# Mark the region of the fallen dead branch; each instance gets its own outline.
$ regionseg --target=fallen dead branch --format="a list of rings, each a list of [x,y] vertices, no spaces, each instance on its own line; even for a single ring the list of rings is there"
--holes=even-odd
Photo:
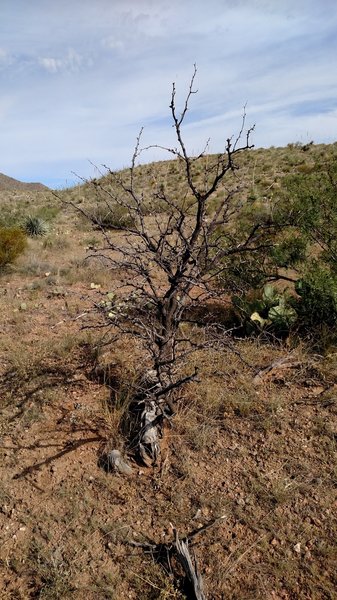
[[[207,600],[204,592],[204,587],[202,577],[198,569],[197,563],[194,555],[191,557],[190,551],[188,545],[188,540],[184,541],[179,539],[178,533],[174,528],[174,533],[175,537],[174,546],[176,555],[183,569],[184,570],[193,590],[194,596],[196,600]]]
[[[300,361],[296,360],[291,356],[286,356],[275,360],[269,365],[263,369],[258,372],[253,379],[253,384],[258,385],[262,382],[266,375],[275,370],[278,369],[295,368],[301,365]]]
[[[206,600],[202,576],[199,570],[191,541],[199,534],[218,524],[226,518],[226,514],[213,520],[201,527],[194,530],[184,537],[180,539],[176,528],[170,523],[174,539],[173,542],[166,544],[161,543],[157,544],[153,542],[139,542],[132,540],[128,543],[135,547],[142,548],[145,552],[149,552],[155,561],[166,567],[164,568],[178,580],[177,574],[172,573],[172,562],[171,560],[174,556],[181,566],[183,570],[188,584],[189,592],[188,598],[191,600]]]

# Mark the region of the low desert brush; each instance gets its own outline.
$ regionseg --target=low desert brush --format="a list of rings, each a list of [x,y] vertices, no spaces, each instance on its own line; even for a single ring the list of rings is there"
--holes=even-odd
[[[19,228],[13,227],[9,228],[3,227],[5,228],[0,228],[0,271],[7,265],[12,263],[19,255],[23,253],[26,247],[27,242],[25,233]]]

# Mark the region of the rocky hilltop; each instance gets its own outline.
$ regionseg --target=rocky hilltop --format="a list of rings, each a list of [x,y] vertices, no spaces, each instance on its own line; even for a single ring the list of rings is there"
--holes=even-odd
[[[22,190],[31,191],[35,190],[38,191],[48,190],[47,186],[40,183],[31,182],[31,183],[22,182],[15,179],[4,174],[0,173],[0,191]]]

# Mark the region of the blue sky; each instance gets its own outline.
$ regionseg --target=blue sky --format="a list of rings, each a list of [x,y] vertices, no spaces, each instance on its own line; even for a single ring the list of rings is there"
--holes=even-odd
[[[138,131],[144,126],[143,144],[173,144],[169,107],[172,81],[177,83],[177,105],[183,101],[195,62],[198,69],[196,80],[198,95],[193,95],[184,133],[190,154],[199,152],[210,137],[210,151],[222,151],[226,138],[240,130],[243,105],[247,104],[247,125],[256,124],[253,141],[257,147],[281,146],[293,141],[327,143],[337,141],[337,1],[331,0],[150,0],[0,0],[0,172],[24,181],[40,181],[52,187],[71,185],[76,181],[72,171],[86,178],[96,175],[92,164],[108,164],[113,170],[129,165]],[[166,158],[161,152],[153,150],[142,160],[149,161]]]

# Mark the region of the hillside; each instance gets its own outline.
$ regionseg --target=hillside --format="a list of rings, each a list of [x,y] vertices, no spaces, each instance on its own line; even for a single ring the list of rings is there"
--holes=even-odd
[[[13,190],[26,191],[40,191],[49,189],[44,184],[38,183],[33,182],[29,183],[22,182],[10,177],[0,173],[0,191],[9,191]]]
[[[98,200],[96,183],[79,185],[54,195],[48,190],[0,190],[2,226],[21,224],[31,213],[48,224],[46,236],[29,238],[26,251],[1,272],[0,307],[2,322],[0,337],[0,465],[0,595],[3,600],[40,598],[46,600],[185,600],[193,597],[186,589],[183,571],[172,554],[173,524],[181,538],[189,534],[208,599],[332,600],[335,596],[336,524],[337,345],[332,335],[333,326],[322,328],[327,343],[316,346],[309,334],[291,330],[284,336],[256,330],[254,335],[224,329],[232,310],[229,287],[220,288],[217,296],[189,316],[181,327],[184,339],[189,335],[196,345],[208,336],[207,319],[211,313],[222,328],[215,342],[200,346],[180,367],[183,376],[199,367],[198,382],[190,381],[173,397],[176,413],[164,428],[160,460],[154,467],[141,463],[130,442],[130,424],[126,417],[141,375],[148,369],[149,359],[138,336],[131,337],[111,322],[108,332],[102,326],[102,308],[125,310],[126,294],[124,269],[112,270],[103,253],[108,240],[123,244],[123,234],[112,227],[126,217],[123,212],[107,210],[107,198],[115,201],[115,180],[105,178],[106,195]],[[282,148],[258,149],[238,156],[238,171],[231,172],[214,195],[207,218],[213,214],[226,191],[236,185],[239,191],[234,213],[241,224],[262,213],[269,202],[276,209],[285,198],[285,182],[290,174],[312,177],[326,163],[336,161],[337,145],[297,145]],[[190,206],[182,165],[176,160],[138,166],[135,175],[137,185],[144,195],[146,227],[153,232],[165,223],[164,192],[180,206]],[[115,447],[124,452],[133,473],[124,475],[104,469],[101,455]],[[194,178],[202,186],[213,157],[206,157],[195,167]],[[87,220],[86,212],[97,217],[94,228]],[[113,229],[105,229],[106,237],[102,242],[99,223]],[[127,171],[117,174],[124,183]],[[118,302],[108,305],[114,293]],[[230,235],[235,222],[229,218]],[[159,279],[158,290],[166,283]]]

